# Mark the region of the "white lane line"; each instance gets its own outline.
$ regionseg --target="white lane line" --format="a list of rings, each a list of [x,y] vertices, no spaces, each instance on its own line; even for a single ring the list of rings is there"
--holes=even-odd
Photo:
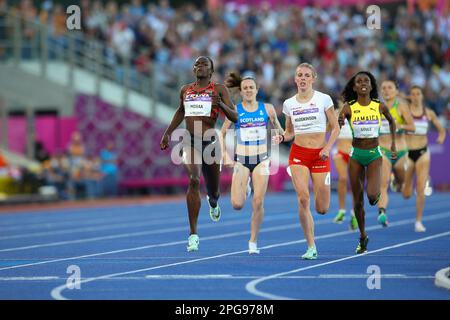
[[[171,217],[169,218],[162,216],[156,216],[152,215],[152,221],[147,221],[145,215],[140,219],[132,219],[131,221],[124,219],[120,219],[114,218],[108,219],[108,217],[93,219],[87,221],[99,221],[99,223],[91,224],[81,227],[72,222],[73,227],[66,229],[61,229],[36,232],[28,232],[20,234],[5,235],[6,230],[0,227],[1,237],[0,235],[0,240],[6,240],[50,236],[70,234],[86,232],[92,232],[110,230],[129,228],[134,227],[149,226],[161,224],[180,223],[186,223],[186,218]],[[448,207],[448,201],[437,201],[432,203],[428,204],[428,209],[434,209],[444,207]],[[291,210],[289,211],[284,210],[277,212],[271,212],[271,214],[279,216],[284,213],[288,217],[292,217],[292,213],[296,212],[296,210]],[[396,207],[390,208],[391,214],[396,214],[397,209],[405,210],[409,208],[411,209],[415,209],[415,204],[414,206],[404,207]],[[19,226],[17,227],[20,231],[27,230]],[[124,217],[129,217],[129,214],[124,214]],[[70,221],[63,222],[70,225]],[[47,224],[42,224],[42,226],[50,226]]]
[[[185,240],[179,241],[149,245],[138,247],[117,250],[91,254],[71,257],[42,261],[33,263],[10,266],[0,268],[0,271],[5,270],[22,268],[58,262],[94,257],[113,254],[159,247],[163,247],[176,245],[185,244]],[[202,241],[221,239],[243,235],[248,235],[250,231],[243,231],[241,232],[237,232],[207,237],[202,237]],[[259,232],[270,232],[298,228],[296,224],[294,225],[290,224],[269,228],[263,229]],[[262,247],[259,249],[266,249],[302,243],[306,241],[305,239],[286,242]],[[355,233],[352,231],[343,231],[339,232],[333,233],[315,237],[316,240],[320,239],[324,239],[337,236],[352,234]],[[450,212],[433,215],[422,218],[425,221],[429,221],[443,218],[450,217]],[[396,226],[409,224],[415,221],[414,219],[405,219],[390,224],[390,226]],[[374,226],[366,228],[367,231],[379,229],[383,228],[378,225],[374,225]],[[322,220],[315,224],[324,223],[329,223],[328,221]],[[237,253],[247,252],[247,250],[239,251]]]
[[[48,247],[58,246],[63,245],[84,243],[96,241],[110,240],[115,239],[135,237],[147,235],[162,234],[166,233],[182,231],[186,231],[186,226],[183,225],[182,227],[176,227],[154,230],[128,233],[118,234],[74,240],[61,241],[42,244],[38,244],[26,246],[1,249],[0,248],[0,252],[7,252]],[[249,220],[245,219],[241,219],[239,220],[234,220],[222,223],[220,225],[216,224],[206,223],[208,224],[199,224],[198,227],[204,229],[214,228],[220,226],[232,226],[244,224],[247,225]],[[292,218],[292,214],[278,214],[278,215],[266,218],[266,221],[275,221],[284,220]],[[290,228],[298,227],[297,225],[289,224]],[[333,222],[330,219],[328,223]],[[315,224],[321,224],[320,221]],[[140,226],[146,225],[141,223]],[[186,218],[182,220],[185,222]],[[164,223],[167,224],[167,221]]]
[[[221,274],[213,275],[179,275],[173,274],[175,275],[149,275],[145,276],[145,279],[156,280],[168,280],[191,279],[199,280],[222,279],[230,280],[235,279],[237,280],[242,279],[258,279],[262,277],[258,276],[251,276],[247,275],[243,276],[235,275],[219,275]],[[300,276],[282,276],[276,279],[367,279],[369,276],[369,274],[320,274],[322,275]],[[434,279],[434,276],[430,276],[426,275],[422,276],[417,276],[401,274],[381,274],[379,278],[392,279]]]
[[[0,281],[43,281],[54,280],[58,280],[61,278],[54,276],[38,276],[34,277],[0,277]]]
[[[188,219],[184,218],[164,218],[166,219],[161,219],[144,222],[146,219],[132,223],[125,223],[125,221],[109,224],[104,224],[100,227],[88,227],[74,228],[51,231],[39,232],[5,236],[0,237],[0,240],[6,240],[26,238],[37,237],[72,234],[74,233],[93,232],[134,227],[140,227],[164,224],[165,225],[175,223],[182,223],[184,227],[179,227],[173,231],[177,231],[181,228],[185,229],[184,225]],[[273,216],[266,217],[270,220],[278,220],[292,218],[292,212],[284,210],[276,212],[272,212]],[[234,219],[227,222],[231,225],[242,223],[248,223],[248,219]]]
[[[159,234],[167,232],[185,231],[185,227],[179,227],[177,228],[172,228],[164,229],[129,233],[111,235],[73,240],[62,241],[16,247],[0,249],[0,252],[8,252],[49,247],[73,244],[77,244],[98,241],[134,237],[155,234]],[[266,217],[265,222],[292,218],[291,212],[283,214],[282,212],[274,213],[274,216]],[[393,208],[394,212],[390,215],[393,216],[415,208],[416,207],[404,207],[399,209]],[[228,223],[241,224],[239,223],[247,224],[248,223],[247,219],[240,219],[220,224],[225,227]],[[212,228],[218,225],[216,224],[200,224],[199,227],[204,228]],[[320,225],[324,221],[328,223],[334,222],[331,220],[320,220],[315,223]],[[441,204],[428,206],[433,209],[440,208]]]
[[[137,281],[148,280],[178,280],[182,279],[195,280],[218,280],[222,279],[227,280],[258,279],[262,277],[253,275],[242,275],[220,274],[200,275],[196,274],[190,275],[183,275],[147,275],[144,277],[119,277],[103,279],[100,280],[118,281],[139,280]],[[313,279],[317,280],[332,279],[367,279],[369,275],[367,274],[325,274],[321,275],[301,276],[281,276],[276,279]],[[56,276],[37,276],[33,277],[0,277],[0,282],[23,281],[47,281],[64,280],[67,278]],[[399,279],[403,280],[420,279],[433,279],[436,277],[432,275],[420,275],[390,274],[382,274],[379,278],[390,279]],[[93,278],[81,278],[81,280],[88,280]]]
[[[132,274],[169,267],[193,263],[201,261],[205,261],[248,252],[248,250],[242,250],[213,256],[195,259],[162,265],[119,273],[110,274],[94,278],[84,281],[80,281],[80,284],[105,279],[116,277],[124,275]],[[68,300],[60,294],[67,288],[65,284],[55,288],[51,291],[51,295],[54,299],[61,300]],[[315,237],[316,240],[335,237],[342,235],[352,234],[352,231],[347,231],[343,232],[339,232]],[[260,248],[262,249],[273,248],[305,242],[307,241],[303,239],[303,240],[294,241],[281,243]],[[414,222],[416,219],[407,219],[399,221],[390,224],[390,228],[407,224]],[[431,220],[450,217],[450,212],[429,216],[423,219]],[[382,229],[383,227],[376,225],[365,229],[368,231],[378,229]]]
[[[293,298],[271,294],[257,289],[256,288],[257,285],[263,282],[274,279],[290,274],[312,269],[341,262],[352,259],[356,259],[359,258],[376,253],[418,243],[435,239],[443,237],[450,235],[450,231],[445,232],[422,238],[389,246],[374,250],[358,255],[354,255],[343,258],[309,266],[267,276],[248,282],[245,287],[248,292],[254,295],[268,299],[279,300],[293,300]]]

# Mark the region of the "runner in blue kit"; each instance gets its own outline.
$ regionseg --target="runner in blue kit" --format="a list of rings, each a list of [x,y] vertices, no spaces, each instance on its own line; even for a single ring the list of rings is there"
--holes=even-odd
[[[279,122],[273,105],[257,101],[256,98],[258,91],[256,80],[252,77],[241,77],[234,73],[230,73],[225,81],[227,88],[238,88],[243,101],[237,105],[238,120],[235,125],[236,140],[234,146],[234,158],[230,159],[226,149],[226,135],[232,124],[227,118],[223,125],[222,130],[224,165],[233,167],[233,175],[231,189],[231,202],[234,209],[241,210],[251,191],[250,178],[253,182],[254,192],[252,202],[251,233],[248,245],[250,254],[258,254],[257,239],[264,214],[264,199],[267,189],[269,177],[269,161],[268,130],[269,122],[278,134],[282,134],[283,130]]]

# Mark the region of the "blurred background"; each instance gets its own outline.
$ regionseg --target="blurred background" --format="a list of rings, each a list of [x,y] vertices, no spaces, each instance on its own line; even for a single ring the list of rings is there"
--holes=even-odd
[[[425,104],[434,110],[445,127],[450,129],[450,0],[379,1],[375,0],[309,1],[305,0],[239,1],[208,0],[204,1],[139,0],[121,1],[34,1],[28,0],[12,1],[0,0],[0,203],[4,205],[23,203],[173,194],[184,194],[188,181],[183,167],[172,164],[169,152],[160,152],[159,141],[179,102],[179,90],[183,84],[193,81],[192,68],[195,57],[208,54],[215,62],[214,80],[220,82],[229,71],[253,72],[260,86],[258,99],[274,104],[283,127],[282,101],[296,93],[294,78],[295,67],[301,62],[311,62],[317,69],[319,77],[315,89],[329,93],[337,103],[344,85],[355,72],[366,69],[372,72],[380,83],[384,78],[398,79],[401,92],[407,94],[413,84],[424,87]],[[435,145],[436,135],[433,129],[429,136],[432,162],[431,176],[435,190],[447,191],[450,185],[450,144]],[[281,145],[280,172],[270,177],[271,192],[281,192],[293,189],[285,169],[289,144]],[[366,7],[376,3],[381,9],[381,30],[371,30],[366,27]],[[66,23],[70,16],[65,9],[72,4],[79,5],[81,30],[69,30]],[[222,193],[229,190],[231,172],[227,169],[222,172]],[[332,169],[333,189],[336,182],[336,170]]]

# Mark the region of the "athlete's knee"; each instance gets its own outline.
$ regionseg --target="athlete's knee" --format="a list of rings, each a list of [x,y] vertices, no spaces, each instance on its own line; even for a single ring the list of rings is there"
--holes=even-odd
[[[244,201],[236,200],[237,199],[232,199],[231,202],[232,206],[234,210],[241,210],[244,206]]]
[[[412,195],[412,190],[408,190],[404,189],[402,192],[402,195],[404,199],[409,199]]]
[[[309,195],[306,193],[299,193],[301,194],[297,194],[297,199],[300,207],[306,208],[309,207],[310,202]]]
[[[316,207],[316,211],[318,214],[325,215],[328,211],[329,207],[319,206],[321,207]]]
[[[190,176],[189,179],[189,188],[194,189],[199,189],[200,187],[200,177],[196,176]]]
[[[253,209],[261,209],[263,206],[263,197],[258,196],[254,196],[252,201],[252,205]]]
[[[346,176],[340,176],[338,179],[338,183],[341,184],[347,184],[348,179],[347,178]]]
[[[375,205],[379,202],[381,195],[381,193],[376,193],[378,194],[369,194],[368,197],[369,203],[371,206]]]

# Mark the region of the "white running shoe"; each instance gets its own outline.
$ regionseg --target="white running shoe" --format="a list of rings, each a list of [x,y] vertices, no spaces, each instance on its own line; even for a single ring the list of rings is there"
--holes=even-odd
[[[209,202],[209,196],[206,196],[208,205],[209,205],[209,211],[210,217],[212,220],[212,221],[216,222],[220,220],[221,212],[218,202],[215,208],[213,208]]]
[[[415,224],[415,232],[425,232],[426,230],[426,229],[422,223],[421,221],[416,221]]]
[[[198,250],[199,242],[199,238],[197,234],[193,234],[189,236],[188,241],[187,251],[189,252],[193,251],[197,251]]]
[[[259,254],[261,250],[257,249],[257,243],[255,242],[250,242],[249,240],[249,250],[249,254]]]
[[[251,178],[248,179],[247,190],[246,195],[248,199],[250,197],[252,192],[251,183]]]
[[[425,189],[424,187],[424,192],[425,196],[431,196],[433,192],[433,189],[431,185],[430,178],[428,178],[426,182]]]

